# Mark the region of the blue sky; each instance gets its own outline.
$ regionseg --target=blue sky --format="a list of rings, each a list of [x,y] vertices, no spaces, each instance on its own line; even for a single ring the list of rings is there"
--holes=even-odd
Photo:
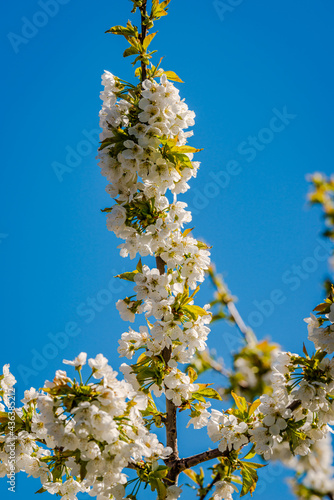
[[[160,21],[154,44],[163,60],[163,69],[175,71],[186,83],[178,85],[190,108],[197,112],[195,135],[190,144],[205,148],[200,154],[201,170],[184,199],[194,211],[195,234],[213,246],[212,258],[239,300],[239,308],[246,321],[252,325],[260,338],[269,336],[291,351],[300,351],[307,332],[303,320],[322,297],[321,282],[327,271],[326,258],[330,252],[320,242],[321,217],[319,211],[309,209],[306,202],[308,187],[305,176],[314,170],[332,173],[333,101],[333,3],[328,0],[293,2],[287,0],[227,1],[172,0],[168,17]],[[0,235],[2,327],[1,364],[9,362],[18,380],[17,391],[20,399],[25,388],[38,387],[58,369],[63,358],[71,359],[81,351],[87,351],[91,357],[102,351],[116,368],[119,364],[116,341],[125,328],[113,303],[126,295],[126,289],[111,277],[120,271],[131,268],[134,264],[119,257],[116,238],[106,230],[104,214],[99,213],[109,202],[96,162],[100,76],[105,68],[126,80],[132,79],[132,67],[121,55],[125,45],[121,38],[103,34],[113,25],[125,23],[130,14],[130,2],[55,0],[50,3],[32,0],[6,3],[6,15],[1,17],[1,50],[5,71],[0,83],[3,97],[2,112],[3,166],[0,187]],[[284,481],[282,468],[267,468],[258,498],[292,498]],[[229,349],[239,347],[229,326],[216,325],[208,343],[229,361]],[[188,430],[181,437],[185,455],[204,450],[206,443],[205,433]],[[17,496],[30,500],[39,486],[38,480],[18,476]],[[1,499],[12,498],[3,479],[0,483]],[[203,303],[210,300],[211,289],[205,285],[201,293]],[[67,171],[59,176],[59,167]],[[183,498],[193,498],[193,492]]]

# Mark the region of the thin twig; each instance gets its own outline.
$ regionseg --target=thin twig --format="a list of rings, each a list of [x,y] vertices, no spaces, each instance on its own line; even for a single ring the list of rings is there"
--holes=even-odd
[[[199,500],[205,500],[206,497],[211,490],[215,484],[219,479],[219,474],[217,474],[209,485],[205,488],[205,492],[200,496]]]
[[[234,302],[233,303],[232,301],[227,303],[227,307],[236,325],[248,344],[250,344],[256,342],[256,337],[252,329],[245,324]]]
[[[218,293],[219,299],[216,301],[227,307],[231,317],[248,344],[253,344],[257,342],[256,336],[252,329],[246,325],[241,316],[235,304],[234,299],[230,293],[227,286],[224,282],[221,277],[216,275],[215,271],[213,266],[211,266],[208,271],[209,276],[212,282]]]

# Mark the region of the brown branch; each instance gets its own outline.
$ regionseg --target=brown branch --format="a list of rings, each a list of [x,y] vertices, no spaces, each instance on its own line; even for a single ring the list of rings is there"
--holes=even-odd
[[[175,483],[179,472],[177,465],[179,460],[177,437],[177,408],[172,401],[166,398],[166,419],[165,423],[166,431],[166,445],[173,450],[166,463],[170,468],[168,476],[169,481],[173,484]],[[165,263],[160,256],[156,256],[156,262],[157,268],[162,276],[165,272]],[[171,357],[172,352],[172,348],[165,347],[162,352],[162,354],[165,364],[167,365]]]
[[[143,0],[142,5],[140,8],[141,16],[141,30],[140,39],[142,45],[147,35],[147,27],[144,23],[146,15],[147,1],[148,0]],[[142,83],[146,78],[147,76],[146,65],[142,60],[141,62],[141,66],[142,72],[141,79]]]
[[[292,402],[292,403],[286,408],[289,409],[292,411],[296,410],[301,404],[301,401],[300,400],[296,400]]]
[[[211,450],[186,458],[180,459],[177,466],[179,473],[186,469],[191,468],[199,464],[216,458],[223,457],[227,457],[229,454],[229,449],[222,452],[217,448],[212,450]]]
[[[159,271],[160,275],[164,274],[165,272],[165,263],[161,257],[159,256],[156,257],[156,262],[157,268]]]

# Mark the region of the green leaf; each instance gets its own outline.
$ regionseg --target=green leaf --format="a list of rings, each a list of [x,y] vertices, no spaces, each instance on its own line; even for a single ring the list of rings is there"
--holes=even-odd
[[[143,268],[141,258],[140,258],[138,263],[136,267],[136,270],[141,273],[142,273]]]
[[[100,145],[99,150],[103,150],[104,148],[108,146],[113,145],[117,146],[119,148],[116,152],[122,152],[120,151],[126,148],[122,145],[129,137],[125,131],[119,128],[120,129],[114,129],[112,130],[113,136],[105,139],[101,142],[101,147]]]
[[[208,315],[208,312],[199,306],[193,305],[187,305],[183,307],[183,311],[194,320],[196,321],[199,315],[200,316]]]
[[[159,479],[154,477],[150,477],[149,481],[151,486],[151,491],[155,491],[156,489],[158,496],[158,500],[165,500],[166,496],[166,491],[167,493],[166,487],[163,482]]]
[[[249,459],[253,458],[256,454],[255,449],[255,445],[253,445],[246,455],[242,458],[245,459]]]
[[[192,232],[194,228],[189,228],[187,229],[183,232],[182,236],[185,237]]]
[[[158,19],[163,16],[167,15],[167,10],[165,10],[171,0],[165,0],[160,4],[159,5],[159,0],[152,0],[152,8],[150,17],[153,21],[153,19]]]
[[[248,462],[242,464],[253,469],[257,469],[261,468],[266,467],[266,464],[261,464],[253,462],[246,461]]]
[[[255,400],[250,406],[248,412],[249,416],[251,416],[259,406],[261,403],[262,402],[258,399],[259,400]]]
[[[191,308],[192,312],[193,311],[199,316],[204,316],[209,314],[206,310],[199,306],[195,305],[191,305],[186,307]]]
[[[168,80],[175,81],[180,83],[184,83],[176,73],[172,71],[164,71],[164,73],[166,76]]]
[[[191,383],[193,383],[198,377],[198,375],[194,368],[193,369],[190,365],[187,371],[187,374],[190,378],[191,379]]]
[[[136,48],[132,46],[128,48],[124,51],[123,56],[123,57],[127,57],[129,56],[138,54],[138,52],[137,48]]]
[[[258,480],[258,476],[256,470],[253,468],[248,466],[243,463],[243,466],[241,470],[241,473],[243,481],[242,489],[240,495],[241,497],[249,493],[252,495],[256,487],[256,484]]]
[[[117,35],[129,36],[133,36],[138,37],[138,31],[137,27],[132,25],[132,24],[129,20],[126,27],[118,25],[115,26],[106,31],[106,33],[111,33]]]
[[[87,474],[87,463],[89,462],[81,461],[80,466],[80,475],[81,481],[84,480]]]
[[[34,493],[36,494],[40,494],[48,491],[43,487],[41,488]]]
[[[116,278],[118,278],[129,281],[134,282],[134,277],[137,273],[138,275],[138,270],[136,270],[132,272],[126,272],[119,275],[113,276]]]
[[[245,398],[239,396],[233,391],[231,391],[231,394],[235,402],[238,409],[243,412],[248,410],[248,406]]]
[[[222,400],[221,396],[220,395],[215,389],[208,387],[207,387],[197,391],[192,394],[193,398],[202,401],[205,399],[203,398],[209,398],[213,399]]]
[[[178,146],[173,149],[179,152],[186,153],[193,153],[203,151],[203,147],[202,149],[194,148],[195,147],[188,146],[184,145],[186,146]]]
[[[154,38],[157,33],[157,32],[151,34],[146,37],[143,43],[143,47],[146,51],[148,47]]]
[[[130,45],[136,49],[139,53],[141,49],[141,47],[140,43],[136,37],[133,37],[125,36],[126,40],[130,43]]]
[[[304,341],[303,343],[303,352],[308,359],[309,357]]]
[[[185,474],[192,480],[197,484],[198,484],[197,479],[197,474],[191,469],[185,469],[187,470],[183,470],[184,475]]]

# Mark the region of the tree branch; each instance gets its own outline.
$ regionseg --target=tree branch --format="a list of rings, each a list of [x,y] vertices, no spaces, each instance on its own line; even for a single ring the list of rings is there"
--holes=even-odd
[[[142,5],[140,8],[141,16],[141,31],[140,40],[143,45],[143,43],[147,34],[147,27],[144,23],[146,15],[147,1],[148,0],[143,0]],[[147,79],[146,78],[147,74],[146,68],[146,64],[142,61],[141,60],[141,65],[142,73],[141,78],[142,82]]]
[[[223,457],[227,457],[229,454],[229,449],[222,452],[217,448],[216,449],[210,450],[196,455],[178,460],[178,467],[179,473],[186,469],[191,468],[199,464],[216,458]]]
[[[179,456],[178,452],[177,433],[177,408],[172,401],[166,398],[166,420],[165,424],[166,430],[166,442],[167,446],[171,448],[172,452],[166,463],[171,469],[167,477],[173,485],[175,483],[178,475],[177,467]],[[165,263],[160,256],[156,256],[156,262],[157,268],[162,276],[165,272]],[[166,365],[167,365],[171,357],[172,352],[172,348],[165,347],[162,352],[162,355]]]
[[[156,262],[157,268],[159,271],[160,275],[164,274],[165,272],[165,263],[161,257],[159,256],[156,257]]]
[[[205,488],[205,492],[201,495],[199,500],[205,500],[205,499],[207,495],[211,490],[215,484],[215,483],[219,481],[219,474],[217,474],[209,485]]]
[[[250,327],[247,327],[242,318],[234,302],[227,302],[227,306],[228,310],[234,321],[239,330],[244,337],[247,343],[252,343],[256,342],[256,337],[253,331]]]
[[[178,475],[175,471],[175,464],[177,464],[179,457],[177,439],[177,428],[176,415],[177,409],[173,402],[166,397],[166,419],[165,423],[166,431],[166,445],[172,449],[172,453],[166,462],[167,465],[171,468],[168,477],[171,484],[175,484]],[[140,40],[142,45],[147,35],[147,27],[144,23],[146,16],[147,0],[143,0],[142,5],[140,8],[141,16],[141,30]],[[165,273],[165,263],[160,256],[156,256],[156,265],[161,275]],[[164,348],[162,355],[166,365],[167,365],[171,357],[172,348]],[[147,77],[146,64],[141,60],[141,66],[142,72],[141,79],[142,83]]]
[[[292,403],[286,408],[289,409],[292,411],[296,410],[301,404],[301,401],[300,400],[296,400],[292,402]]]
[[[232,319],[247,343],[252,344],[257,342],[256,336],[252,329],[246,325],[241,316],[234,302],[234,300],[222,278],[216,275],[215,272],[214,266],[211,266],[208,271],[208,273],[212,283],[216,289],[218,293],[218,302],[225,306],[228,310]]]

